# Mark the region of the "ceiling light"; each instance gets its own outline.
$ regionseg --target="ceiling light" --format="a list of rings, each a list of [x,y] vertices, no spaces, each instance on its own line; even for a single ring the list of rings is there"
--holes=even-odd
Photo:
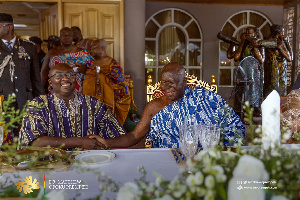
[[[28,26],[24,24],[23,24],[14,24],[14,27],[19,28],[24,28]]]

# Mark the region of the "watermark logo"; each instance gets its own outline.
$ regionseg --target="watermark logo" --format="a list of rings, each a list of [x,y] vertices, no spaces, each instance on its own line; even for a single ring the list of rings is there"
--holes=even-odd
[[[240,185],[240,186],[236,188],[239,190],[243,189],[244,188]]]
[[[18,192],[22,192],[23,189],[24,194],[30,193],[33,192],[32,189],[40,189],[39,182],[37,182],[37,179],[32,180],[32,176],[27,177],[27,175],[25,179],[24,180],[23,178],[24,182],[18,182],[14,185],[16,185],[18,190],[20,191]]]

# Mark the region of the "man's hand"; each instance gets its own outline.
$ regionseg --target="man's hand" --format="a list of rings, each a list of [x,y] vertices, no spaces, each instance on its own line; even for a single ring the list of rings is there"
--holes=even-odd
[[[82,138],[82,142],[81,147],[85,149],[86,150],[99,150],[106,149],[106,146],[102,144],[102,143],[95,139],[91,138],[88,138],[91,136],[87,136]]]
[[[100,145],[101,143],[101,147],[105,149],[107,149],[107,145],[106,144],[105,139],[104,139],[98,135],[91,135],[86,137],[88,137],[88,138],[92,140],[96,140]]]
[[[252,38],[251,41],[252,46],[255,48],[256,48],[260,47],[261,43],[261,41],[255,38]]]

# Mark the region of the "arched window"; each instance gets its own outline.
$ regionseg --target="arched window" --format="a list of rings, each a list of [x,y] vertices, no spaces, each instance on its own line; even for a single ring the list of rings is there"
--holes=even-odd
[[[257,27],[259,30],[259,38],[263,39],[267,39],[270,34],[270,28],[272,24],[268,18],[259,12],[247,10],[246,11],[242,11],[235,14],[228,19],[224,25],[221,31],[226,35],[235,38],[239,41],[241,34],[245,32],[247,27]],[[229,43],[224,42],[220,40],[219,47],[219,86],[232,86],[234,85],[233,81],[235,69],[239,62],[236,62],[232,59],[227,59],[227,51],[229,47]]]
[[[178,62],[183,64],[189,74],[194,74],[197,78],[202,78],[202,33],[199,25],[192,15],[183,10],[174,8],[168,8],[160,11],[151,16],[147,21],[145,27],[145,32],[146,36],[145,43],[145,65],[146,75],[145,79],[149,83],[151,78],[154,84],[159,81],[162,67],[169,62]]]

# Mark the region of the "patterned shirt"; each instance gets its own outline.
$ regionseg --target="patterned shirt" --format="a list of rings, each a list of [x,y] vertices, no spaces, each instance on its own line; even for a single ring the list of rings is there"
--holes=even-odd
[[[24,116],[20,132],[22,140],[28,145],[34,140],[40,136],[46,136],[67,138],[78,137],[84,137],[93,134],[99,135],[104,138],[114,138],[126,133],[124,129],[106,106],[105,104],[93,97],[86,95],[80,95],[82,94],[75,95],[74,99],[69,101],[71,107],[67,108],[65,101],[53,95],[48,94],[37,97],[29,103],[28,113]],[[44,104],[41,109],[37,107]]]
[[[215,93],[204,88],[195,87],[194,89],[186,87],[184,96],[179,100],[165,107],[151,119],[150,131],[146,136],[152,140],[154,148],[179,148],[179,128],[183,123],[184,116],[195,116],[198,123],[211,124],[216,124],[219,126],[224,146],[229,146],[237,142],[239,138],[245,138],[245,129],[242,122],[238,116],[226,103],[222,97]]]

